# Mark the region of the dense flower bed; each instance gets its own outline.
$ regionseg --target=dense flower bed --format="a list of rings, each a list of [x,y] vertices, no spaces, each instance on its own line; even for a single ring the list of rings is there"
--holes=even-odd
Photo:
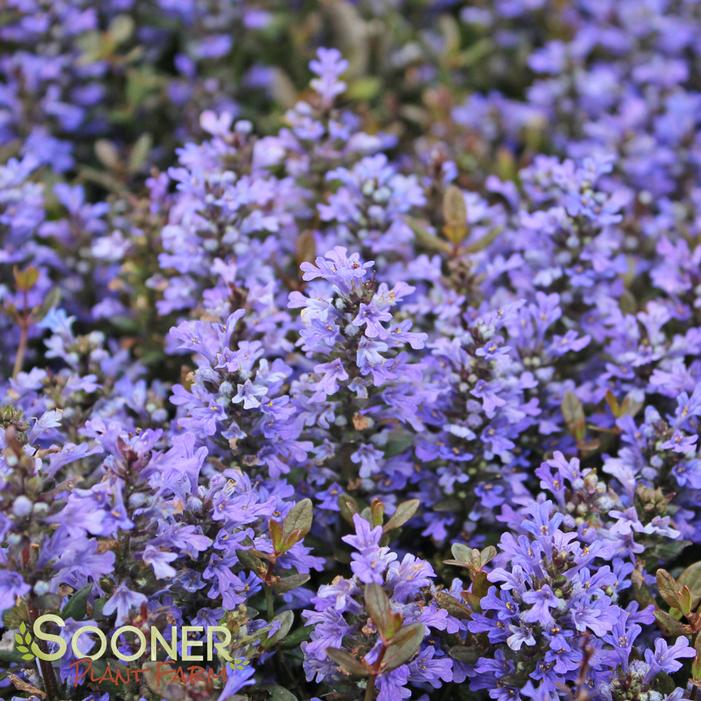
[[[322,700],[679,701],[701,694],[701,249],[701,4],[696,0],[325,0],[7,0],[0,8],[0,694],[7,699],[254,701]],[[201,677],[160,676],[155,657],[127,632],[78,680],[79,660],[100,647],[95,630],[77,651],[60,643],[87,624],[110,636],[122,625],[169,635],[185,626],[218,627],[227,633]],[[43,643],[35,625],[46,613],[60,616],[59,639]],[[117,679],[106,670],[121,665],[140,672]],[[188,668],[180,643],[169,668]]]

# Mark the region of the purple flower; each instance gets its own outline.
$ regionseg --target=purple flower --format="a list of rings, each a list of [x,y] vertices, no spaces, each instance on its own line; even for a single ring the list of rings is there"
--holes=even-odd
[[[523,601],[531,605],[530,609],[523,614],[522,619],[528,622],[535,623],[539,623],[544,627],[550,626],[555,622],[549,610],[560,607],[564,602],[553,594],[553,592],[549,585],[545,584],[539,589],[532,591],[526,591],[523,595]]]
[[[115,589],[112,595],[106,602],[103,608],[103,613],[108,616],[116,611],[117,615],[114,623],[119,626],[129,619],[129,615],[132,610],[137,609],[141,606],[146,604],[148,600],[144,594],[133,591],[127,588],[126,583],[122,581]]]
[[[348,68],[348,61],[342,58],[341,53],[335,49],[318,48],[316,59],[310,61],[310,69],[318,76],[311,81],[311,85],[322,98],[325,107],[331,106],[336,96],[344,92],[346,84],[338,79]]]
[[[356,514],[353,519],[357,534],[344,536],[342,540],[360,551],[352,554],[351,569],[361,582],[381,584],[384,580],[384,574],[389,564],[397,559],[397,554],[392,552],[388,546],[380,547],[379,542],[382,536],[382,528],[378,526],[372,529],[365,519]]]
[[[659,673],[664,673],[671,674],[681,669],[683,663],[678,660],[680,659],[696,657],[696,652],[694,648],[690,646],[687,639],[683,636],[679,636],[673,645],[669,646],[663,638],[659,637],[655,640],[654,651],[648,650],[645,651],[645,661],[649,667],[645,677],[645,682],[648,683]]]
[[[26,584],[18,573],[7,570],[0,570],[0,611],[3,612],[15,606],[18,597],[22,597],[30,591],[30,587]]]
[[[155,576],[159,579],[163,579],[172,577],[176,575],[176,570],[170,564],[173,560],[177,559],[177,554],[162,551],[150,545],[145,549],[143,556],[143,561],[152,566]]]

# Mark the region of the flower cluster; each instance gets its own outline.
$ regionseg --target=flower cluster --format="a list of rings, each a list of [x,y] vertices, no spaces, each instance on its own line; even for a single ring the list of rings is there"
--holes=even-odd
[[[331,0],[324,2],[157,0],[7,0],[0,20],[0,698],[84,701],[224,701],[449,699],[515,701],[684,701],[701,685],[701,217],[701,6],[694,0],[494,0]],[[61,615],[65,642],[84,624],[109,636],[122,625],[166,633],[174,626],[219,627],[229,632],[204,676],[164,685],[152,671],[157,662],[186,674],[186,648],[140,651],[128,634],[116,642],[132,673],[121,687],[89,675],[74,684],[75,650],[51,661],[37,658],[57,646],[28,642],[41,615]],[[117,652],[108,649],[94,669],[117,665]]]
[[[313,600],[314,611],[305,611],[306,622],[312,627],[311,640],[302,646],[305,654],[305,669],[308,679],[325,680],[331,678],[339,685],[345,673],[365,678],[365,687],[377,688],[379,701],[408,698],[412,695],[406,686],[438,689],[443,682],[451,682],[453,662],[438,645],[430,640],[431,631],[457,631],[458,621],[436,603],[431,592],[435,573],[430,564],[408,553],[401,558],[387,546],[381,545],[388,524],[374,526],[358,513],[353,518],[355,533],[342,538],[357,551],[351,555],[352,578],[336,577],[330,584],[322,586]]]

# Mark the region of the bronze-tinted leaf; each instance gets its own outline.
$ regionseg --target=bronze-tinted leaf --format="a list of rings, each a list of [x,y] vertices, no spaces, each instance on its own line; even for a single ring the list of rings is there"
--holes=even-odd
[[[348,494],[343,494],[339,496],[338,502],[341,515],[351,526],[353,522],[353,515],[359,512],[359,507],[356,500]]]
[[[366,585],[364,595],[366,608],[370,616],[378,630],[382,638],[386,641],[390,639],[399,631],[402,622],[402,618],[401,614],[393,612],[389,598],[381,586],[375,583]]]
[[[467,219],[467,209],[463,192],[457,187],[451,184],[444,193],[443,202],[444,234],[449,241],[456,245],[460,244],[465,238],[468,232]]]
[[[245,550],[237,550],[237,556],[240,562],[247,568],[257,573],[262,572],[266,567],[262,560],[253,552],[250,550]]]
[[[381,671],[390,671],[400,666],[411,659],[417,652],[425,635],[425,629],[422,624],[416,623],[402,629],[395,635],[387,649],[383,658],[381,666]]]
[[[696,638],[694,644],[696,655],[691,667],[692,678],[697,681],[701,680],[701,633],[696,635]]]
[[[104,139],[101,139],[95,142],[95,151],[98,158],[104,166],[111,170],[117,170],[120,165],[120,159],[118,150],[114,144]]]
[[[561,408],[564,420],[571,434],[579,441],[584,439],[586,428],[586,418],[582,404],[573,391],[567,391],[564,395],[561,404]]]
[[[671,636],[687,635],[691,633],[691,629],[690,626],[686,625],[675,619],[669,614],[659,609],[657,609],[654,614],[658,624],[662,631]]]
[[[459,619],[469,619],[472,615],[472,610],[464,604],[456,599],[446,591],[437,591],[434,597],[439,606],[447,611],[452,616]]]
[[[656,578],[658,591],[663,600],[671,607],[680,608],[679,601],[680,588],[675,580],[670,573],[663,569],[658,569],[656,573]]]
[[[313,262],[316,256],[316,243],[313,231],[310,230],[306,230],[299,235],[296,242],[295,260],[296,260],[298,266],[305,262]]]
[[[374,527],[381,526],[383,522],[384,518],[384,505],[382,501],[374,498],[370,506],[371,524]]]
[[[687,616],[691,613],[693,600],[691,592],[688,586],[684,585],[679,591],[678,600],[678,607],[683,614]]]
[[[284,538],[283,535],[283,527],[281,522],[271,519],[269,522],[269,532],[273,546],[276,552],[281,552]]]
[[[369,675],[369,670],[365,664],[351,655],[345,650],[338,648],[327,648],[326,653],[328,657],[332,660],[346,673],[350,675],[364,677]]]
[[[18,691],[24,692],[34,696],[38,696],[40,698],[46,698],[46,693],[30,683],[23,680],[23,679],[12,673],[8,673],[7,677],[13,685]]]

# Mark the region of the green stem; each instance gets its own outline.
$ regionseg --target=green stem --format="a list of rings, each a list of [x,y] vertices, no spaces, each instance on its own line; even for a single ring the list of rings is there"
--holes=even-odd
[[[364,701],[374,701],[376,688],[375,685],[375,677],[371,675],[368,680],[364,697]]]

